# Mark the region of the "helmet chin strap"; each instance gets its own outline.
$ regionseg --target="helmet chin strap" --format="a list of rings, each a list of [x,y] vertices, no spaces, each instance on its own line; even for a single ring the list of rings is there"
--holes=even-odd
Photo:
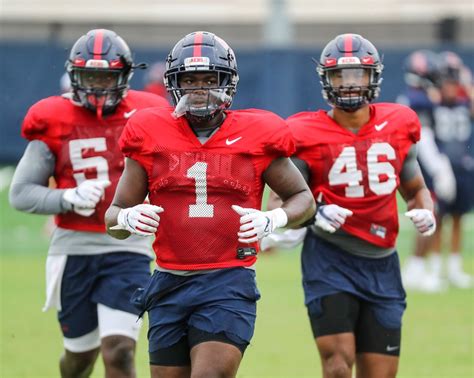
[[[99,96],[95,95],[97,94],[91,94],[87,96],[87,99],[90,104],[92,104],[96,111],[96,114],[98,119],[102,119],[103,117],[103,111],[104,105],[106,101],[106,96],[103,95]]]

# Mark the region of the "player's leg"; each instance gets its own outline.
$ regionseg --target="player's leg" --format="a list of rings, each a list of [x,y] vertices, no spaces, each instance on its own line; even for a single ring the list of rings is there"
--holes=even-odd
[[[371,260],[364,263],[368,277],[367,284],[362,285],[364,298],[360,302],[360,308],[359,317],[356,328],[356,366],[357,378],[391,378],[396,376],[401,348],[401,335],[402,317],[406,307],[406,295],[402,285],[399,264],[398,255],[394,253],[386,257]]]
[[[149,324],[148,335],[148,343],[150,374],[152,378],[183,378],[190,377],[191,371],[190,349],[188,344],[187,329],[187,320],[193,306],[187,303],[188,299],[185,294],[186,290],[192,285],[193,276],[178,276],[165,272],[155,271],[145,288],[142,294],[137,297],[137,301],[140,305],[143,312],[147,311]]]
[[[256,284],[255,273],[252,269],[238,268],[231,268],[203,275],[197,279],[202,282],[197,286],[199,290],[195,292],[200,300],[199,306],[195,308],[189,319],[188,342],[191,349],[191,367],[193,377],[235,377],[244,353],[253,335],[256,317],[256,302],[260,297]]]
[[[303,284],[305,299],[312,330],[321,359],[324,377],[350,377],[355,359],[355,339],[354,335],[356,322],[358,317],[358,299],[352,293],[356,292],[353,281],[358,279],[358,273],[352,271],[352,257],[346,252],[316,236],[312,231],[308,231],[305,239],[301,256],[302,260]]]
[[[100,342],[96,305],[90,301],[90,295],[95,277],[91,268],[91,256],[68,256],[61,281],[61,309],[58,313],[58,318],[64,338],[64,346],[65,350],[60,360],[61,377],[86,377],[90,375],[99,352]]]
[[[470,288],[472,285],[472,277],[468,274],[463,271],[462,264],[461,246],[462,230],[462,214],[452,214],[452,227],[451,248],[451,252],[448,257],[447,272],[450,283],[455,286],[459,288]]]
[[[396,315],[401,313],[402,309],[394,307],[394,311],[390,314],[388,313],[390,305],[377,312],[377,307],[362,301],[360,314],[356,332],[357,342],[356,373],[356,378],[393,378],[397,375],[401,343],[401,326],[397,325]],[[383,323],[378,318],[385,318]],[[386,326],[390,323],[390,327]]]
[[[149,257],[141,254],[122,252],[104,254],[98,257],[98,267],[99,275],[94,286],[91,300],[97,304],[98,321],[101,343],[101,349],[105,370],[105,377],[136,377],[134,364],[136,343],[138,339],[142,321],[137,318],[140,310],[131,303],[132,295],[137,289],[146,285],[150,277]]]
[[[424,290],[423,279],[429,274],[428,267],[428,254],[431,250],[434,238],[432,237],[425,237],[418,234],[415,235],[415,243],[413,255],[408,257],[403,270],[403,283],[407,289]]]
[[[124,377],[136,377],[134,362],[136,344],[141,326],[141,320],[138,321],[137,315],[122,311],[110,308],[98,303],[98,309],[99,325],[101,344],[101,350],[105,368],[105,375],[107,378]]]
[[[191,350],[192,376],[196,378],[201,377],[235,377],[238,369],[245,349],[247,345],[244,343],[240,345],[235,344],[231,344],[232,340],[228,339],[225,334],[221,334],[223,341],[215,341],[218,335],[205,332],[197,329],[191,328],[189,337],[196,345]],[[214,340],[212,341],[204,341],[206,340]]]
[[[310,319],[312,329],[316,342],[322,364],[323,376],[328,378],[337,377],[351,377],[353,365],[355,361],[355,354],[356,348],[354,332],[359,310],[358,300],[353,295],[346,293],[336,293],[314,301],[308,305],[308,312]]]
[[[60,369],[61,377],[66,378],[89,377],[93,370],[95,362],[97,358],[101,348],[96,348],[83,352],[73,352],[67,349],[65,349],[62,356],[61,356],[59,365]]]

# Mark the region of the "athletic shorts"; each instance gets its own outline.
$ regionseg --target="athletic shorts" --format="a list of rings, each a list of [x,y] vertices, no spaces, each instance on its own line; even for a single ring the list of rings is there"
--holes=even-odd
[[[256,302],[260,297],[256,284],[255,271],[239,267],[219,270],[211,273],[188,276],[180,276],[156,270],[144,290],[136,295],[135,302],[142,312],[148,311],[149,325],[148,337],[149,341],[149,352],[153,353],[160,349],[168,348],[189,335],[187,331],[191,328],[213,334],[219,334],[223,335],[237,345],[248,345],[253,335],[256,317]]]
[[[303,245],[302,258],[303,285],[306,305],[310,314],[321,313],[322,299],[327,296],[338,293],[348,293],[370,305],[377,320],[383,327],[395,329],[400,328],[402,323],[402,316],[406,307],[406,294],[402,285],[398,255],[394,253],[389,256],[378,259],[355,256],[318,237],[312,232],[308,232]]]
[[[141,254],[125,252],[94,255],[74,255],[68,256],[61,283],[61,309],[58,313],[58,317],[64,337],[69,338],[76,338],[84,335],[96,329],[98,325],[97,310],[97,304],[99,303],[111,308],[138,315],[139,311],[131,301],[132,295],[139,287],[143,287],[148,282],[150,275],[150,258]]]

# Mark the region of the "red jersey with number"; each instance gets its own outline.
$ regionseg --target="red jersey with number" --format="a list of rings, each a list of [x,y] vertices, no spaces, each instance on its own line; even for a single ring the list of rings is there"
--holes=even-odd
[[[347,218],[341,229],[355,236],[381,247],[388,248],[394,246],[398,232],[398,216],[396,198],[396,191],[399,185],[399,175],[410,147],[420,139],[420,124],[415,112],[403,105],[386,103],[370,105],[371,119],[356,134],[340,126],[324,111],[299,113],[286,120],[295,138],[297,149],[295,156],[305,161],[309,165],[311,179],[310,186],[315,198],[327,204],[336,204],[353,211],[353,215]]]
[[[84,217],[72,212],[56,215],[55,220],[57,225],[62,228],[81,231],[100,232],[105,232],[104,215],[112,200],[116,187],[124,166],[124,158],[118,145],[118,140],[127,121],[132,116],[140,109],[151,107],[170,107],[164,98],[148,93],[131,90],[118,106],[115,112],[100,119],[92,112],[62,96],[53,96],[40,101],[30,108],[24,120],[22,127],[22,136],[28,140],[40,140],[47,144],[56,159],[54,176],[58,189],[73,188],[88,179],[99,179],[108,180],[112,183],[105,191],[105,197],[96,205],[96,211],[89,217]]]
[[[137,161],[147,171],[150,202],[164,208],[153,247],[156,254],[158,265],[166,269],[181,270],[198,270],[253,265],[257,256],[248,256],[242,259],[237,258],[238,249],[249,247],[258,251],[257,244],[239,244],[237,234],[240,227],[240,217],[230,206],[235,204],[247,208],[260,209],[264,185],[262,174],[274,159],[283,156],[290,156],[294,151],[294,143],[290,132],[283,119],[272,113],[260,110],[247,110],[227,111],[225,120],[218,130],[202,145],[183,116],[175,120],[167,110],[147,109],[139,113],[128,123],[120,140],[121,148],[125,155]]]

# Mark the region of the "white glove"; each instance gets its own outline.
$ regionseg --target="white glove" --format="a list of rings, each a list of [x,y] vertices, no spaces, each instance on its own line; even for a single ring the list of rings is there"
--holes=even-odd
[[[279,208],[269,211],[264,212],[251,208],[243,208],[236,205],[232,205],[232,209],[240,215],[240,232],[237,233],[239,242],[250,244],[259,240],[273,232],[276,228],[283,227],[288,223],[288,218],[286,213],[283,209]]]
[[[420,233],[424,236],[431,236],[435,232],[436,228],[436,220],[433,214],[433,212],[427,209],[412,209],[404,214],[411,219],[418,231]]]
[[[433,177],[433,186],[436,196],[441,200],[445,202],[450,203],[455,199],[456,195],[456,179],[452,169],[451,164],[449,160],[446,155],[441,155],[439,158],[437,170]]]
[[[277,233],[275,232],[261,239],[260,244],[260,250],[263,251],[269,250],[273,248],[284,249],[291,249],[297,246],[302,243],[305,237],[307,232],[307,228],[305,226],[304,228],[294,229],[290,229],[286,230],[282,233]]]
[[[117,225],[110,228],[112,230],[126,230],[134,234],[142,236],[151,236],[156,233],[159,225],[160,217],[158,214],[164,211],[164,209],[158,206],[147,204],[142,204],[129,208],[121,209],[117,217]]]
[[[347,217],[353,215],[352,211],[334,204],[329,204],[318,207],[316,215],[315,226],[319,227],[325,231],[330,233],[334,233],[338,229],[345,223]]]
[[[64,192],[63,197],[64,200],[72,205],[73,211],[80,215],[87,217],[91,215],[95,212],[95,208],[97,204],[103,197],[105,192],[105,188],[111,185],[111,182],[107,180],[86,180],[80,184],[75,188],[68,189]]]

